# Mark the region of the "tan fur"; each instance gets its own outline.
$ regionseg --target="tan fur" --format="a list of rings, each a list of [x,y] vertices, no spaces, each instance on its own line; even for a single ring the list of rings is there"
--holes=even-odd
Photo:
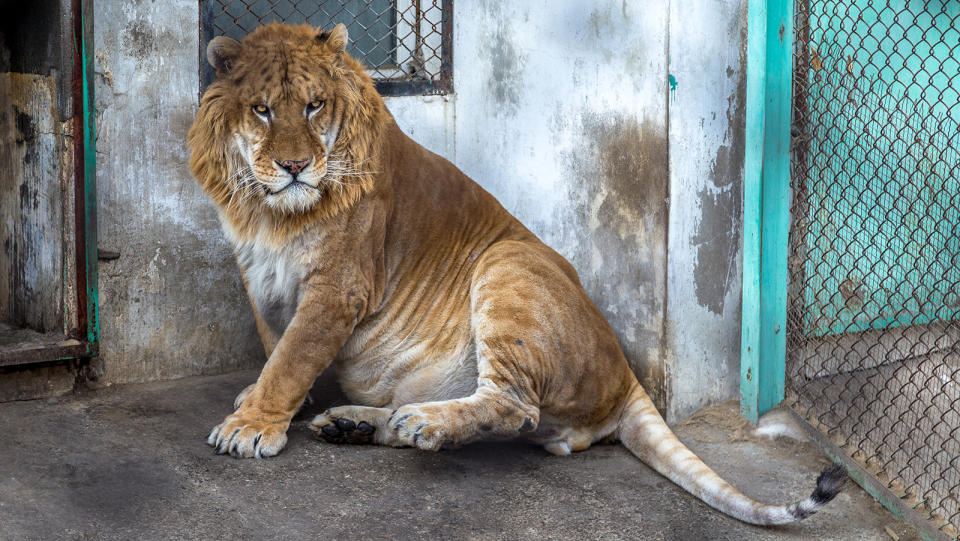
[[[192,171],[219,210],[223,226],[236,249],[268,358],[259,380],[238,397],[237,410],[211,432],[209,443],[236,456],[270,456],[282,450],[289,422],[318,374],[335,363],[344,392],[359,405],[335,408],[316,418],[312,425],[318,436],[335,441],[370,442],[434,450],[485,438],[526,437],[558,455],[585,449],[597,441],[619,438],[650,465],[721,510],[748,521],[773,522],[783,508],[762,505],[741,495],[689,452],[669,430],[632,373],[610,326],[584,291],[573,267],[509,214],[493,197],[444,159],[426,150],[401,133],[361,66],[343,52],[347,32],[342,26],[321,35],[311,28],[274,25],[260,28],[240,43],[224,40],[211,45],[210,57],[220,68],[217,81],[207,90],[189,137]],[[317,172],[332,158],[347,164],[350,176],[338,178],[333,167],[278,208],[264,189],[288,182],[272,163],[311,157]],[[303,109],[314,99],[324,99],[324,109],[309,119]],[[268,123],[252,108],[264,102],[277,116]],[[240,150],[252,140],[259,146],[248,163]],[[323,142],[337,125],[340,132],[329,150]],[[237,172],[248,165],[255,175],[239,182]]]

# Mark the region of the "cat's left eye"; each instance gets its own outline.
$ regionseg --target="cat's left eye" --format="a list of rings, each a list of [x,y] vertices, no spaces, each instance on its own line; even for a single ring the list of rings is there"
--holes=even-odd
[[[324,100],[314,100],[307,105],[306,109],[306,113],[308,116],[320,110],[324,105]]]

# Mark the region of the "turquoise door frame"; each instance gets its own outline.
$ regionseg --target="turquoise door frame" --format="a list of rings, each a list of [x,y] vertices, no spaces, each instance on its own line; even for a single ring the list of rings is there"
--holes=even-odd
[[[80,64],[82,110],[82,191],[77,186],[77,204],[82,198],[82,224],[79,218],[75,228],[82,229],[82,245],[78,242],[76,249],[83,252],[82,265],[77,270],[78,274],[83,272],[85,292],[84,304],[78,308],[85,315],[80,322],[82,327],[79,332],[85,332],[86,358],[99,355],[100,326],[99,315],[97,210],[96,179],[96,113],[94,87],[94,47],[93,0],[74,0],[75,29],[75,43],[79,46],[75,58]]]
[[[758,417],[781,402],[784,397],[786,340],[787,267],[790,189],[790,135],[792,82],[793,0],[748,0],[748,9],[744,197],[743,209],[744,225],[741,348],[741,414],[755,424]]]

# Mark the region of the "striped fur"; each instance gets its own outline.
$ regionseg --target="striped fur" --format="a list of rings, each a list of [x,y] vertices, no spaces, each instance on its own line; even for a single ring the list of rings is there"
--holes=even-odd
[[[806,517],[832,498],[843,484],[842,469],[824,472],[812,497],[791,506],[769,506],[748,499],[715,474],[674,437],[633,375],[609,325],[585,292],[573,267],[523,226],[490,195],[450,163],[417,145],[399,130],[362,68],[344,52],[345,28],[322,34],[308,27],[272,25],[251,33],[243,42],[216,41],[210,54],[220,76],[205,94],[189,137],[192,172],[217,207],[227,236],[233,243],[268,359],[259,379],[237,398],[235,412],[214,428],[207,441],[220,452],[244,458],[276,455],[285,445],[288,425],[318,374],[333,364],[345,392],[356,405],[333,408],[312,421],[317,436],[332,442],[371,443],[435,450],[483,439],[525,438],[560,456],[617,438],[650,466],[719,510],[751,523],[772,524]],[[271,189],[288,181],[273,164],[300,159],[311,155],[314,174],[303,181],[311,186],[272,201]],[[325,107],[311,117],[307,104],[322,97]],[[267,122],[254,106],[264,102],[274,114]]]

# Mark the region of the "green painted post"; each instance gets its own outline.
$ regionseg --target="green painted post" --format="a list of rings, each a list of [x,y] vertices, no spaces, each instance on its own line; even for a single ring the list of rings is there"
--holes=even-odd
[[[786,314],[788,279],[787,267],[790,193],[790,138],[792,83],[793,0],[780,0],[768,3],[766,68],[765,115],[762,186],[763,192],[761,242],[761,318],[763,325],[760,342],[759,413],[764,413],[778,404],[784,399],[786,344]]]
[[[787,266],[790,190],[789,161],[792,80],[793,2],[789,0],[759,0],[748,2],[747,85],[747,107],[744,191],[744,251],[741,351],[741,413],[752,422],[784,399]]]
[[[87,307],[87,329],[88,355],[93,356],[99,353],[99,318],[98,275],[96,170],[96,142],[95,115],[93,35],[93,1],[83,1],[81,9],[81,47],[83,110],[84,164],[84,186],[85,234]]]
[[[753,423],[757,423],[759,412],[759,365],[761,324],[760,303],[762,179],[766,57],[766,33],[767,11],[766,0],[749,0],[747,8],[747,39],[745,151],[744,163],[743,242],[743,267],[742,306],[740,402],[741,414]]]

